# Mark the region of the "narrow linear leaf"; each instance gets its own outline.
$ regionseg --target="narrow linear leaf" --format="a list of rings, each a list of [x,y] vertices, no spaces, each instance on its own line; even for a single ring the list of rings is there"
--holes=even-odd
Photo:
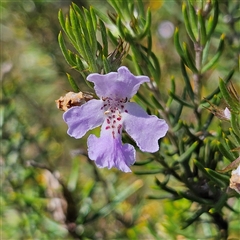
[[[205,212],[206,212],[206,210],[203,206],[202,208],[195,212],[190,218],[186,219],[185,223],[181,226],[181,229],[185,229],[193,223]]]
[[[144,161],[138,161],[133,164],[136,166],[140,166],[149,164],[149,163],[154,161],[154,158],[150,158]]]
[[[206,44],[203,50],[202,59],[202,66],[204,66],[206,64],[209,53],[210,45],[211,41],[209,39],[206,43]]]
[[[198,69],[196,67],[193,59],[187,47],[187,45],[184,41],[183,43],[183,58],[185,61],[187,65],[191,70],[192,72],[197,73],[198,73]]]
[[[219,87],[222,94],[225,100],[232,109],[234,111],[238,112],[239,105],[238,107],[237,103],[232,99],[232,97],[229,92],[227,88],[226,84],[220,77],[219,79]]]
[[[151,95],[151,99],[153,102],[155,106],[155,108],[159,109],[164,110],[163,106],[161,104],[152,93]]]
[[[189,161],[191,156],[191,155],[197,147],[199,144],[199,143],[200,142],[196,141],[188,148],[187,149],[183,154],[179,156],[178,161],[178,162],[182,163],[186,161]]]
[[[103,47],[103,54],[106,58],[108,55],[108,44],[107,33],[106,28],[102,20],[100,18],[99,22],[101,35],[102,39]]]
[[[206,32],[205,22],[202,10],[200,9],[198,12],[198,22],[200,26],[200,40],[201,46],[204,46],[205,45],[207,41],[207,37]]]
[[[196,42],[196,39],[192,30],[192,27],[190,23],[190,19],[187,12],[187,8],[185,3],[183,3],[182,6],[182,11],[184,19],[185,26],[188,34],[192,41],[195,42]]]
[[[89,9],[91,17],[93,25],[95,32],[97,29],[97,16],[95,12],[95,10],[91,5],[90,7],[90,11]]]
[[[137,5],[139,10],[140,16],[144,16],[145,15],[145,11],[143,1],[141,0],[137,0]]]
[[[239,114],[231,113],[231,117],[230,119],[232,127],[232,128],[234,132],[237,136],[240,136],[240,118]]]
[[[141,171],[134,171],[134,174],[139,175],[149,175],[154,174],[163,173],[163,169],[157,169],[155,170]]]
[[[76,40],[72,30],[72,27],[68,16],[67,15],[65,22],[65,26],[66,34],[73,45],[76,49],[78,49],[76,44]]]
[[[210,200],[207,200],[192,194],[192,193],[180,191],[178,191],[178,194],[182,197],[190,200],[196,202],[203,204],[211,205],[214,203]]]
[[[175,84],[175,79],[173,75],[171,78],[171,90],[170,91],[175,94],[176,85]],[[170,107],[171,103],[172,103],[173,99],[170,95],[169,97],[166,104],[167,107]]]
[[[146,52],[148,56],[146,56],[147,60],[147,62],[149,62],[148,58],[149,58],[153,61],[152,62],[150,62],[152,67],[149,69],[151,73],[154,78],[155,82],[158,84],[161,77],[161,70],[159,61],[155,54],[151,51],[145,47],[141,45],[141,48]],[[153,65],[152,63],[153,62]]]
[[[98,69],[95,57],[95,53],[92,52],[88,42],[87,42],[84,37],[82,40],[84,48],[85,54],[86,59],[88,60],[89,68],[90,72],[95,73],[99,72],[98,71]]]
[[[65,59],[68,64],[73,67],[77,65],[76,64],[69,55],[69,53],[66,47],[61,31],[58,36],[58,40],[60,48]]]
[[[210,100],[216,95],[220,92],[220,88],[218,86],[211,94],[204,98],[204,100],[201,101],[201,103],[205,102],[205,98],[206,99],[209,100]],[[224,82],[227,84],[229,82],[233,75],[235,71],[233,68],[229,73],[224,79]]]
[[[181,69],[185,84],[186,85],[186,89],[188,93],[191,100],[194,101],[194,93],[191,85],[190,80],[186,71],[185,65],[184,64],[182,60],[181,63]]]
[[[193,33],[196,39],[198,39],[198,31],[197,20],[197,16],[196,11],[194,7],[190,1],[187,1],[188,3],[189,10],[190,20],[192,28]]]
[[[58,13],[58,19],[61,26],[64,31],[65,32],[66,32],[65,25],[65,21],[61,8]]]
[[[80,90],[75,81],[71,76],[70,74],[66,73],[67,75],[68,80],[71,86],[74,91],[75,92],[79,92]]]
[[[176,28],[174,34],[174,44],[177,51],[181,58],[184,58],[184,56],[182,48],[180,44],[179,37],[179,30],[180,29]]]
[[[212,181],[216,184],[221,187],[226,187],[226,183],[223,181],[221,181],[221,179],[216,178],[209,173],[199,161],[195,160],[194,159],[194,163],[198,168],[208,179]]]
[[[230,128],[229,131],[231,136],[234,140],[236,145],[239,145],[240,147],[240,135],[238,135],[235,133],[236,132],[232,130],[234,129]]]
[[[148,8],[146,18],[146,23],[143,30],[141,34],[137,35],[137,39],[142,39],[149,33],[151,25],[151,13],[150,8]]]
[[[207,168],[205,168],[206,171],[211,177],[213,179],[216,181],[220,180],[221,181],[225,183],[224,187],[225,185],[226,187],[229,183],[229,177],[223,174],[221,174],[211,169]]]
[[[111,68],[109,64],[108,60],[104,55],[102,58],[104,68],[104,72],[107,73],[111,72]]]
[[[219,46],[216,53],[212,59],[205,65],[204,65],[202,69],[202,73],[203,73],[210,69],[215,65],[222,54],[224,49],[224,42],[225,36],[226,35],[222,34],[220,40]]]
[[[219,141],[217,145],[220,152],[221,152],[223,156],[230,160],[231,162],[234,161],[235,158],[234,157],[231,153],[230,150],[226,144],[224,145],[221,143]]]
[[[136,180],[136,181],[132,183],[132,184],[125,188],[125,190],[121,191],[113,200],[113,201],[105,206],[101,209],[99,210],[98,214],[103,217],[107,215],[116,208],[116,207],[119,203],[124,201],[124,200],[130,196],[138,190],[143,186],[143,184],[142,180]]]
[[[213,18],[211,17],[209,21],[209,25],[207,33],[207,39],[211,39],[210,38],[216,27],[218,22],[219,11],[218,0],[214,0],[212,1],[213,3],[213,10],[214,8],[213,14]]]
[[[228,138],[225,140],[227,145],[228,145],[229,149],[231,149],[231,152],[236,159],[239,155],[240,154],[236,151],[232,151],[236,148],[236,144],[235,146],[232,141],[231,142],[229,138],[231,136],[228,136]]]
[[[84,11],[86,18],[86,24],[88,31],[88,33],[91,45],[92,52],[96,54],[97,50],[97,42],[96,33],[96,29],[94,29],[94,25],[90,12],[86,9],[84,9]]]
[[[173,93],[174,92],[169,91],[169,94],[171,97],[182,105],[186,106],[190,108],[193,108],[194,110],[194,105],[193,105],[186,101],[182,99],[178,96]]]

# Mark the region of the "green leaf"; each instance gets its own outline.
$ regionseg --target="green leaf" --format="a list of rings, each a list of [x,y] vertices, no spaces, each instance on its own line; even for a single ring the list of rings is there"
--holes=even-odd
[[[111,67],[109,63],[107,58],[104,56],[102,58],[104,68],[104,72],[107,73],[111,72]]]
[[[150,97],[155,106],[156,109],[164,110],[164,109],[160,102],[159,103],[159,99],[158,101],[155,96],[154,96],[152,93]]]
[[[209,171],[209,169],[208,168],[204,168],[204,167],[199,161],[195,160],[194,159],[194,163],[198,168],[208,179],[212,181],[216,184],[221,187],[226,187],[226,180],[225,176],[223,181],[222,176],[220,177],[222,178],[217,178],[216,176],[217,172],[214,176],[213,173],[215,171]]]
[[[159,84],[159,81],[161,77],[161,71],[159,61],[155,54],[147,48],[141,45],[140,45],[143,50],[145,51],[147,55],[145,56],[144,54],[143,56],[146,63],[149,64],[149,70],[154,79],[157,84]]]
[[[176,89],[174,76],[172,76],[171,79],[171,90],[170,91],[175,94],[175,89]],[[166,104],[167,107],[171,107],[170,106],[173,100],[173,98],[174,97],[170,96],[169,97]]]
[[[77,184],[80,171],[79,172],[80,166],[80,161],[78,157],[74,159],[73,162],[70,175],[69,176],[67,187],[70,191],[74,191],[76,188]],[[69,74],[68,77],[70,76]]]
[[[103,54],[106,58],[108,55],[108,41],[106,28],[102,20],[100,18],[99,22],[101,35],[102,36],[103,50]]]
[[[212,0],[213,4],[213,10],[214,8],[213,17],[211,16],[209,19],[209,21],[207,29],[207,39],[211,39],[210,38],[216,27],[217,26],[219,13],[218,0]]]
[[[58,40],[60,48],[65,59],[69,65],[73,67],[77,65],[76,64],[72,59],[70,56],[65,44],[61,31],[58,36]]]
[[[82,41],[83,47],[84,45],[84,50],[85,54],[84,54],[87,60],[89,67],[89,71],[93,73],[98,73],[98,69],[95,56],[95,53],[92,52],[91,48],[85,38],[83,38]]]
[[[195,9],[191,2],[191,1],[188,0],[187,2],[188,4],[190,19],[189,21],[191,22],[191,27],[193,28],[191,28],[196,39],[198,39],[198,30],[197,17]]]
[[[98,26],[97,21],[97,16],[95,12],[95,9],[91,6],[90,5],[90,9],[89,9],[92,21],[93,27],[96,32],[97,28],[97,24]]]
[[[201,46],[204,46],[206,44],[207,40],[206,30],[204,17],[203,14],[202,9],[199,9],[197,13],[198,17],[198,22],[200,26],[200,42]]]
[[[187,148],[185,152],[181,155],[179,156],[178,161],[178,162],[182,163],[186,161],[189,161],[192,154],[199,144],[198,140],[197,142],[196,140],[191,146]]]
[[[72,28],[71,30],[75,37],[75,41],[80,40],[81,38],[82,33],[81,32],[80,24],[76,15],[72,7],[70,5],[69,16]]]
[[[149,7],[147,11],[146,21],[145,25],[141,33],[136,36],[137,40],[141,40],[142,39],[150,32],[151,24],[151,12]]]
[[[193,59],[189,51],[188,50],[187,45],[184,41],[183,44],[183,58],[185,61],[187,65],[191,70],[192,72],[197,73],[198,73],[198,69],[196,67]]]
[[[96,28],[95,30],[94,25],[91,14],[90,13],[87,9],[84,9],[84,11],[86,18],[86,26],[88,30],[88,33],[91,45],[92,53],[96,54],[97,50],[97,45],[96,32]],[[93,15],[93,12],[92,13]]]
[[[197,196],[192,193],[189,192],[179,191],[178,190],[178,194],[182,197],[190,200],[196,202],[203,204],[211,205],[214,203],[210,200],[207,200]]]
[[[222,34],[220,40],[218,48],[216,53],[212,59],[205,65],[204,65],[202,69],[202,73],[203,73],[210,69],[215,65],[222,54],[224,49],[224,42],[225,36],[226,35]]]
[[[176,28],[174,34],[174,44],[177,51],[181,58],[184,58],[184,56],[182,48],[180,44],[179,37],[179,30],[180,29]]]
[[[76,49],[78,49],[78,46],[77,46],[75,37],[72,30],[72,25],[71,27],[70,21],[67,15],[65,22],[65,25],[66,33],[69,39],[75,48]]]
[[[196,42],[196,39],[192,30],[192,27],[190,23],[190,19],[187,12],[187,8],[185,3],[183,3],[182,6],[182,11],[184,19],[185,26],[188,34],[192,41],[195,42]]]
[[[186,106],[190,108],[193,108],[194,110],[194,105],[193,105],[186,101],[182,99],[178,96],[173,93],[174,92],[169,91],[169,94],[171,97],[182,105]]]
[[[222,142],[218,142],[217,146],[218,146],[219,151],[221,152],[223,156],[230,160],[231,162],[235,160],[233,159],[235,159],[228,146],[226,146],[228,145]]]
[[[240,116],[239,114],[235,114],[234,112],[231,113],[231,117],[230,119],[232,128],[234,132],[237,136],[240,136]]]
[[[206,209],[206,207],[202,207],[194,213],[191,217],[185,220],[183,226],[182,224],[181,229],[185,229],[193,223],[205,212],[207,212]]]
[[[99,210],[98,215],[103,217],[107,215],[116,208],[117,205],[122,202],[127,198],[137,191],[138,190],[143,186],[143,181],[141,180],[136,180],[136,181],[129,185],[130,186],[125,187],[125,189],[120,192],[116,196],[113,200],[113,201],[108,204]]]
[[[232,128],[229,128],[230,135],[234,141],[234,142],[236,146],[240,146],[240,133],[238,136]]]
[[[229,177],[223,174],[221,174],[211,169],[207,168],[205,168],[206,172],[208,173],[212,180],[214,180],[216,182],[220,181],[224,183],[226,183],[221,185],[224,187],[226,187],[229,183]]]
[[[146,170],[138,171],[134,171],[134,174],[139,175],[148,175],[162,173],[165,171],[162,169],[154,169],[152,170]]]
[[[78,86],[77,85],[75,81],[71,76],[70,74],[66,73],[67,75],[68,80],[70,84],[74,91],[75,92],[79,92],[80,91]]]
[[[218,86],[211,94],[204,98],[204,100],[200,101],[202,102],[200,103],[205,102],[205,99],[209,100],[210,100],[216,95],[220,92],[220,88]],[[225,83],[228,83],[232,77],[234,73],[234,69],[232,69],[229,73],[224,79]]]
[[[144,16],[145,12],[144,5],[142,0],[137,0],[137,5],[139,10],[140,16]]]
[[[62,28],[64,31],[65,32],[66,32],[65,23],[65,21],[61,8],[58,13],[58,19]]]
[[[220,78],[219,79],[219,87],[222,94],[225,100],[228,104],[232,110],[238,112],[239,108],[239,107],[235,100],[233,99],[228,90],[225,82]]]
[[[182,60],[181,62],[181,69],[184,80],[186,87],[186,89],[189,95],[190,99],[194,102],[194,94],[191,83],[190,84],[190,80],[186,71],[185,65],[184,64]]]

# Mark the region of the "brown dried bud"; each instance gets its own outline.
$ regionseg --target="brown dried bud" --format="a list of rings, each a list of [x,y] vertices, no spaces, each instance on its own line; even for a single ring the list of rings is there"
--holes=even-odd
[[[93,94],[84,92],[80,92],[76,93],[72,92],[68,92],[65,96],[62,97],[62,96],[57,100],[55,100],[57,107],[58,108],[64,111],[65,111],[74,106],[80,106],[86,102],[92,99],[93,99]]]

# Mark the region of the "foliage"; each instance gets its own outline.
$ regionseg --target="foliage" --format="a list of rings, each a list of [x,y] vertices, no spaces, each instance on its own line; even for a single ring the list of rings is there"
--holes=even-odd
[[[91,6],[67,2],[63,5],[33,1],[18,3],[16,8],[13,3],[2,3],[2,27],[7,29],[7,34],[1,37],[1,41],[12,49],[12,56],[3,50],[1,106],[2,147],[1,152],[2,181],[1,216],[4,220],[3,238],[20,239],[32,238],[47,239],[62,239],[66,238],[87,239],[196,239],[218,239],[237,238],[240,230],[237,221],[239,214],[239,194],[229,187],[230,171],[239,166],[240,124],[240,95],[238,60],[240,48],[238,24],[239,24],[239,6],[237,2],[207,1],[157,1],[109,0],[100,6],[94,1]],[[89,73],[107,73],[115,70],[122,65],[127,65],[135,75],[149,75],[151,84],[145,84],[134,99],[150,113],[165,119],[170,128],[166,137],[159,142],[160,151],[152,154],[137,152],[138,160],[132,168],[134,174],[124,174],[115,170],[97,169],[86,153],[86,138],[78,141],[67,138],[66,127],[61,119],[61,115],[52,103],[69,87],[65,82],[64,71],[74,92],[86,90],[94,93],[91,85],[84,81]],[[54,39],[59,30],[58,20],[62,29],[58,35],[59,49]],[[232,116],[228,119],[223,113],[227,106]],[[124,140],[134,145],[131,139],[125,134]],[[14,17],[11,24],[8,9]],[[56,12],[55,17],[51,18],[52,14],[51,7]],[[28,20],[34,17],[35,26]],[[57,8],[61,8],[57,19]],[[65,59],[69,67],[62,60]]]

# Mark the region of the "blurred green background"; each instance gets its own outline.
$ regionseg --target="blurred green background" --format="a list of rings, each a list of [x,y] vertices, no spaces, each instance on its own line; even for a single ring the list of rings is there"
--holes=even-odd
[[[1,170],[1,239],[86,239],[212,239],[217,230],[214,225],[209,222],[208,216],[202,215],[201,224],[196,223],[186,229],[181,229],[181,224],[195,209],[194,203],[186,200],[171,201],[167,200],[148,200],[147,196],[152,195],[163,197],[163,193],[154,184],[155,177],[162,177],[157,175],[144,176],[122,173],[117,170],[97,169],[87,158],[80,154],[86,150],[86,136],[80,140],[71,139],[66,133],[67,127],[62,118],[62,112],[57,109],[54,101],[67,92],[72,90],[67,80],[66,72],[70,73],[77,81],[82,90],[89,91],[78,73],[69,68],[62,55],[57,40],[60,27],[57,17],[60,8],[67,14],[71,1],[29,1],[20,2],[6,1],[1,2],[1,97],[1,110],[0,122],[2,130],[0,166]],[[161,63],[163,83],[167,95],[170,77],[174,75],[179,84],[183,81],[180,73],[179,58],[173,46],[173,32],[176,26],[182,27],[181,1],[145,1],[145,6],[152,6],[153,20],[153,48]],[[223,12],[221,25],[217,29],[216,35],[220,36],[222,32],[228,32],[228,44],[233,45],[220,61],[216,71],[212,72],[211,80],[205,84],[206,94],[215,88],[218,80],[218,76],[225,76],[234,65],[237,60],[233,53],[236,40],[234,33],[224,21],[225,1],[220,8]],[[240,239],[239,215],[227,211],[226,215],[230,225],[230,239]],[[105,13],[111,9],[107,1],[74,1],[77,5],[87,7],[91,4]],[[66,197],[69,205],[72,199],[72,207],[67,214],[69,222],[66,222]],[[240,206],[236,199],[232,199],[230,205],[236,209]],[[71,227],[77,229],[78,237],[68,232]],[[138,153],[138,160],[144,160],[149,156]],[[236,74],[233,80],[239,89]],[[72,217],[75,221],[76,226],[70,221]],[[134,166],[133,170],[137,171],[139,166]],[[181,189],[182,185],[174,188]]]

